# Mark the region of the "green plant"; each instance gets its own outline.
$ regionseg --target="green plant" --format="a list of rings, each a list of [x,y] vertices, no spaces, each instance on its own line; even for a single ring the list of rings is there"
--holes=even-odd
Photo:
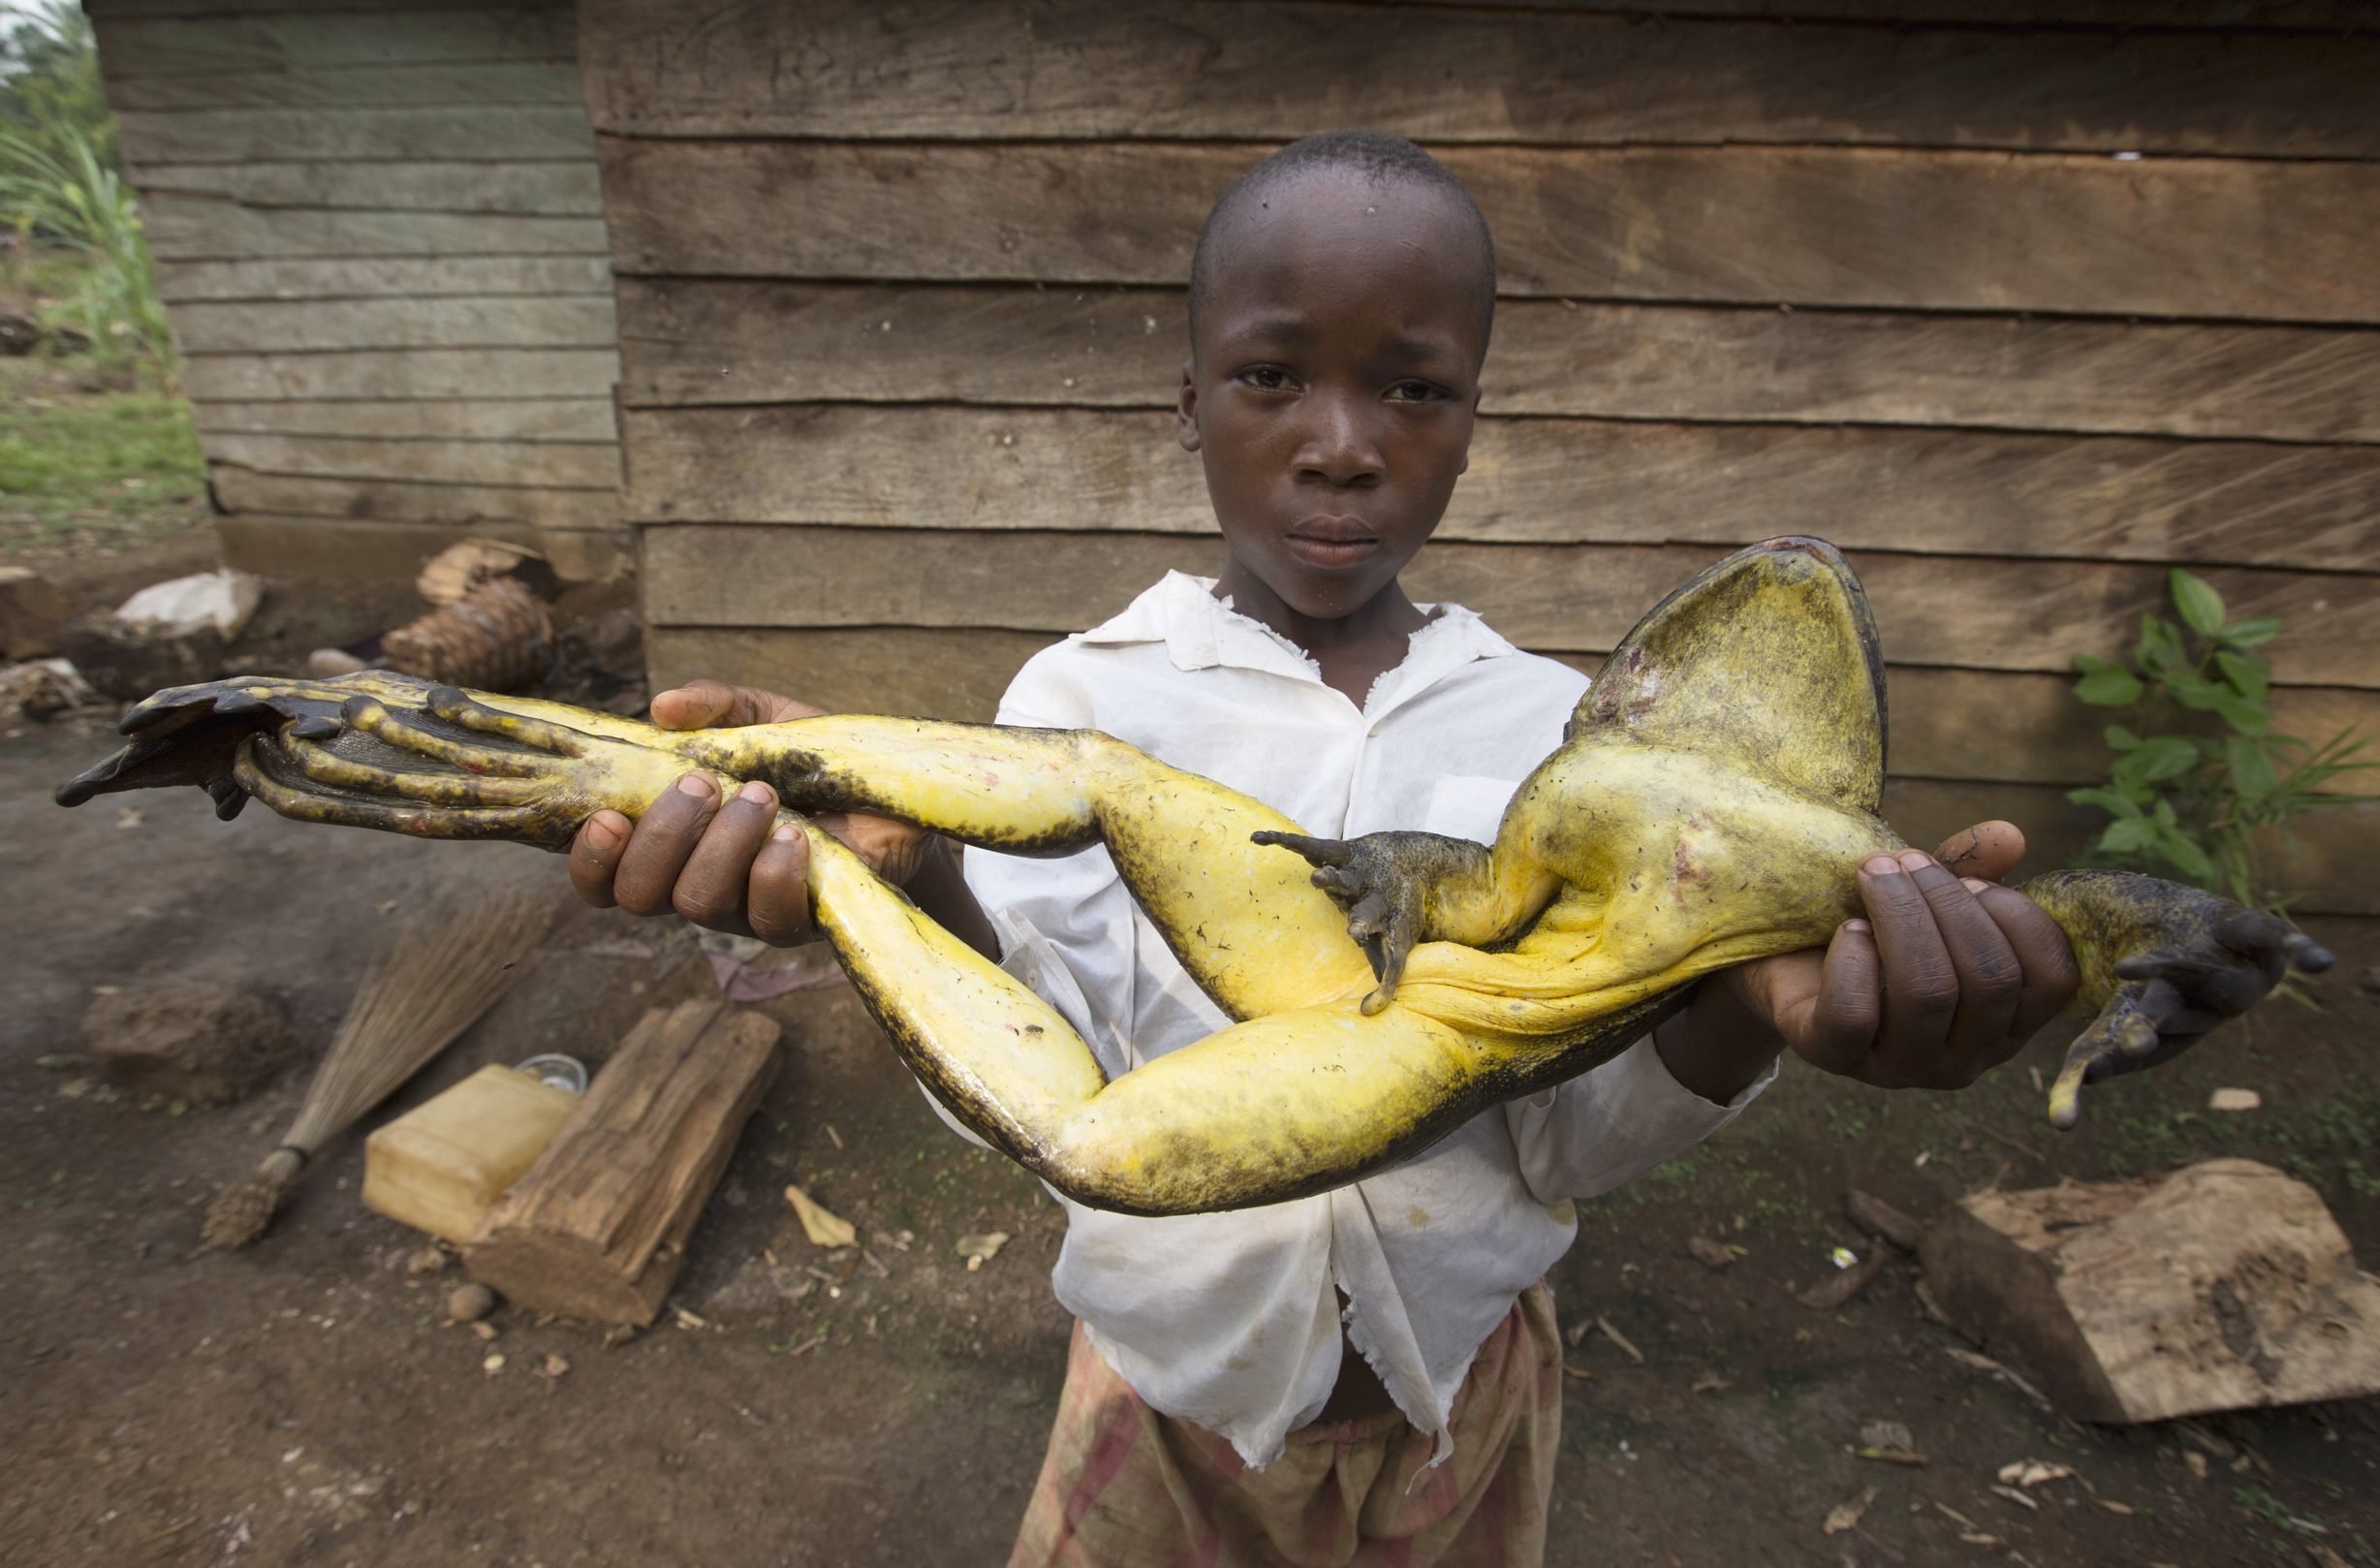
[[[50,312],[88,339],[94,357],[110,364],[140,357],[170,364],[172,346],[133,194],[87,138],[78,133],[64,137],[64,151],[52,153],[40,138],[0,128],[0,215],[27,244],[36,240],[76,251],[82,263],[74,293]]]
[[[2178,620],[2145,612],[2139,640],[2129,662],[2077,655],[2077,696],[2087,705],[2136,709],[2135,723],[2110,725],[2103,734],[2115,755],[2108,783],[2071,791],[2070,800],[2100,807],[2113,818],[2092,846],[2094,860],[2180,877],[2246,904],[2270,907],[2277,902],[2257,872],[2256,837],[2264,830],[2280,830],[2307,811],[2365,798],[2324,789],[2344,773],[2380,766],[2357,757],[2369,741],[2344,729],[2319,744],[2270,730],[2270,666],[2257,650],[2279,634],[2282,622],[2272,615],[2229,619],[2220,594],[2203,579],[2175,567],[2168,582]]]

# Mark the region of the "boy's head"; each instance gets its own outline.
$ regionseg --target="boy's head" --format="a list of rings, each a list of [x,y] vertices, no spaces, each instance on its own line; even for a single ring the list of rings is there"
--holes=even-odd
[[[1409,141],[1373,133],[1339,131],[1295,143],[1249,169],[1217,202],[1200,234],[1190,284],[1191,347],[1178,406],[1181,444],[1202,455],[1214,509],[1233,554],[1225,588],[1318,620],[1339,620],[1378,601],[1437,524],[1466,459],[1495,297],[1492,242],[1477,207],[1450,172]]]

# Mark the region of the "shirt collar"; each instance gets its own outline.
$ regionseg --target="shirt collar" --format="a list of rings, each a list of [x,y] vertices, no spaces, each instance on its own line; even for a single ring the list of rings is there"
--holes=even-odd
[[[1320,670],[1305,652],[1265,624],[1238,613],[1213,595],[1214,580],[1173,570],[1117,615],[1080,635],[1080,642],[1098,646],[1162,643],[1175,667],[1186,672],[1220,667],[1263,671],[1320,685]],[[1429,687],[1453,670],[1474,660],[1513,655],[1519,651],[1472,612],[1460,606],[1418,606],[1434,615],[1412,636],[1405,658],[1378,679],[1364,706],[1374,714]]]

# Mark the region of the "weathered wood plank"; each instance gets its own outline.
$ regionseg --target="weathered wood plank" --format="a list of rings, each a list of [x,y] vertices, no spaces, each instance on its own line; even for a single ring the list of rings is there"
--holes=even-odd
[[[2142,26],[2145,15],[2137,0],[1377,0],[1384,5],[1445,5],[1559,12],[1585,9],[1663,16],[1736,16],[1855,19],[1890,26],[1950,22],[2011,26],[2023,24]],[[2305,29],[2334,31],[2370,28],[2371,16],[2363,0],[2170,0],[2154,8],[2155,27],[2233,30]]]
[[[715,0],[596,0],[582,34],[590,116],[601,131],[639,137],[1285,140],[1347,124],[1369,124],[1425,141],[1595,144],[1795,142],[2367,157],[2380,149],[2371,83],[2380,78],[2380,37],[2228,36],[2106,30],[1910,28],[1699,19],[1660,25],[1614,15],[1410,10],[1391,17],[1357,7],[1314,3],[1118,5],[1110,0],[913,1],[859,7],[720,6]]]
[[[484,255],[603,255],[607,244],[602,218],[255,208],[160,193],[141,202],[143,223],[153,254],[163,261]]]
[[[229,513],[275,513],[308,517],[477,525],[483,521],[552,528],[603,528],[618,521],[617,491],[607,488],[566,488],[429,483],[289,475],[262,472],[226,462],[210,463],[210,482],[218,503]]]
[[[1051,638],[1040,633],[892,627],[855,629],[717,629],[655,625],[647,636],[654,690],[701,676],[746,682],[800,696],[830,708],[987,721],[1014,671]],[[1895,773],[1886,784],[1885,816],[1912,841],[1929,847],[1976,822],[1997,817],[2017,822],[2029,838],[2023,875],[2066,862],[2094,837],[2105,817],[2065,800],[2063,785],[1937,779]],[[2272,844],[2267,865],[2274,887],[2304,894],[2293,907],[2300,913],[2380,914],[2380,891],[2369,875],[2369,845],[2380,832],[2380,805],[2334,807],[2302,819],[2294,844]],[[1895,761],[1909,719],[1905,702],[1895,700]],[[2034,740],[2013,718],[1999,737],[2005,751],[2011,735]],[[1080,619],[1091,622],[1118,604],[1087,607]],[[1916,672],[1896,667],[1891,677],[1905,690]],[[1995,682],[2046,677],[1982,676]]]
[[[480,159],[491,162],[582,159],[591,153],[591,133],[580,110],[563,104],[426,107],[221,110],[175,111],[125,111],[118,115],[122,145],[135,170],[149,163],[230,163],[285,158],[292,148],[303,148],[320,159]]]
[[[197,300],[323,299],[359,298],[522,295],[535,296],[608,294],[611,289],[609,258],[569,256],[546,257],[459,256],[427,258],[158,262],[154,269],[160,296],[171,303]]]
[[[142,16],[101,9],[105,29],[103,63],[111,79],[372,65],[483,64],[497,61],[571,61],[575,55],[575,16],[569,5],[493,5],[467,9],[362,8],[366,16],[317,16],[303,11],[237,16],[214,15],[215,5],[193,3],[175,15]]]
[[[266,207],[288,206],[372,210],[601,217],[602,207],[597,168],[592,161],[504,163],[443,161],[297,162],[258,161],[236,164],[150,163],[141,167],[137,180],[141,193],[197,197]]]
[[[579,105],[581,96],[578,73],[566,62],[532,61],[517,63],[446,62],[386,66],[350,66],[186,76],[113,78],[107,86],[107,98],[116,112],[202,110],[219,109],[376,108],[439,106]]]
[[[235,433],[204,432],[201,445],[210,461],[275,475],[405,481],[474,486],[527,486],[583,489],[617,486],[620,470],[619,449],[611,442],[551,442]]]
[[[2368,329],[1592,303],[1521,298],[1503,301],[1483,384],[1489,413],[1712,421],[1850,422],[2380,443],[2380,333]],[[1171,407],[1187,339],[1181,290],[1139,288],[1049,289],[797,283],[741,279],[621,278],[623,402],[644,408],[805,401],[924,401]]]
[[[427,559],[464,538],[486,537],[525,544],[540,550],[560,577],[572,581],[600,580],[612,574],[630,554],[625,539],[603,529],[545,527],[483,517],[444,523],[400,522],[360,517],[323,517],[267,514],[230,514],[215,519],[224,564],[269,577],[393,580],[410,583]]]
[[[570,297],[517,296],[247,302],[187,301],[173,307],[170,322],[185,353],[248,354],[328,351],[497,348],[611,348],[616,340],[612,298],[606,294]]]
[[[1441,538],[1508,543],[1687,539],[1723,543],[1785,532],[1818,533],[1849,548],[2035,555],[2380,569],[2380,452],[2369,448],[2045,436],[1906,428],[1668,424],[1571,420],[1482,420]],[[1171,412],[791,404],[758,409],[626,410],[622,429],[635,453],[631,513],[642,520],[843,523],[883,527],[932,525],[962,516],[975,527],[1207,532],[1211,516],[1199,464],[1175,449]]]
[[[1124,602],[1170,568],[1211,572],[1221,560],[1220,539],[1180,535],[679,524],[642,529],[645,613],[653,623],[721,627],[918,625],[1069,632],[1085,624],[1085,610]],[[2075,653],[2114,654],[2131,642],[2140,613],[2165,605],[2166,574],[2160,567],[2098,562],[1954,558],[1864,551],[1853,555],[1876,612],[1888,656],[1902,664],[2065,673]],[[1468,604],[1517,643],[1546,650],[1607,651],[1650,606],[1719,554],[1717,549],[1683,545],[1489,545],[1436,543],[1407,573],[1415,598]],[[2206,573],[2237,615],[2280,614],[2289,631],[2272,646],[2276,679],[2289,684],[2380,687],[2380,600],[2364,578],[2214,567]]]
[[[200,401],[193,406],[197,427],[204,434],[315,434],[338,436],[615,443],[617,434],[611,401],[596,396],[551,398],[526,397],[379,400]]]
[[[197,401],[351,398],[371,400],[473,397],[608,396],[617,375],[618,357],[615,351],[589,349],[521,349],[475,351],[437,350],[264,355],[193,355],[183,362],[184,390]]]
[[[2363,264],[2380,245],[2380,164],[2102,158],[1871,149],[1549,149],[1447,147],[1445,160],[1467,183],[1495,229],[1507,293],[1623,298],[2319,321],[2380,322],[2380,271]],[[1208,204],[1252,156],[1250,147],[1167,144],[952,145],[638,141],[599,137],[615,265],[634,274],[1172,284],[1186,276],[1189,248]],[[799,192],[800,222],[787,221],[791,192]]]

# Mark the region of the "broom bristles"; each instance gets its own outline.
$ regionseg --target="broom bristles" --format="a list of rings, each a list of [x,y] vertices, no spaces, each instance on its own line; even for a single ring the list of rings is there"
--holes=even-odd
[[[304,1163],[399,1087],[486,1011],[513,982],[518,961],[544,935],[553,912],[551,899],[513,891],[417,918],[401,929],[388,951],[371,962],[281,1145],[252,1175],[225,1189],[210,1207],[204,1232],[207,1245],[229,1248],[246,1245],[263,1234]]]

